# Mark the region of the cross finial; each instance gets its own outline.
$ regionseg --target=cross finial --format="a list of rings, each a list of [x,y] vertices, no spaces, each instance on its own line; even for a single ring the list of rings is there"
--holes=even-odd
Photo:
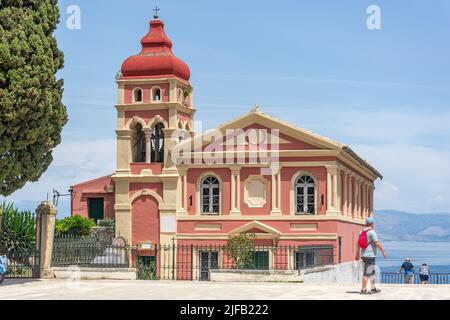
[[[161,9],[156,6],[155,9],[152,10],[155,12],[154,17],[156,19],[160,18],[159,17],[158,13],[160,10]]]
[[[256,104],[252,110],[252,112],[259,112],[260,110],[260,105],[258,104]]]

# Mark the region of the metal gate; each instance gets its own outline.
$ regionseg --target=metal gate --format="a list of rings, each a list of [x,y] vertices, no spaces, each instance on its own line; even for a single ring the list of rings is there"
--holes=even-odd
[[[28,228],[28,234],[32,234],[34,230],[34,236],[28,239],[24,239],[24,243],[16,243],[14,247],[20,247],[20,250],[10,250],[5,254],[7,258],[7,266],[6,279],[33,279],[40,278],[40,251],[41,233],[42,229],[41,225],[41,221],[35,214],[27,213],[20,213],[17,219],[17,225],[25,224],[28,218],[28,225],[22,228]],[[30,223],[30,219],[32,219],[33,223]],[[26,218],[25,215],[29,215]],[[7,232],[4,229],[3,232]]]
[[[199,252],[200,258],[200,278],[199,276],[200,281],[209,281],[210,279],[210,271],[216,269],[218,269],[219,265],[219,252],[217,251],[201,251]]]

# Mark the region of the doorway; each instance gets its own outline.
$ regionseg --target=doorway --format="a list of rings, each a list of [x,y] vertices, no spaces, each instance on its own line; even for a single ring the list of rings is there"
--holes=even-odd
[[[103,220],[104,218],[104,198],[88,198],[88,210],[89,218],[93,220],[94,220],[97,224],[98,220]]]
[[[202,251],[198,254],[200,254],[200,281],[209,281],[210,279],[210,270],[218,269],[219,263],[219,255],[217,251]]]

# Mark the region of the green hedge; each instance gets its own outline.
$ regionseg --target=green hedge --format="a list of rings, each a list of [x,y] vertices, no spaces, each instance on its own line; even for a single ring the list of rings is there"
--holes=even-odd
[[[89,235],[92,228],[96,226],[94,221],[84,217],[77,215],[69,217],[57,221],[55,227],[55,234],[58,236],[66,235],[81,236],[85,236]]]

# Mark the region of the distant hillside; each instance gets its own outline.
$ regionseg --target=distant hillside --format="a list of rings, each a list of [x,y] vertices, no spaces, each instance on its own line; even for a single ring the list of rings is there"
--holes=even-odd
[[[61,198],[58,205],[58,212],[57,217],[58,219],[70,216],[70,200],[67,198]],[[41,202],[40,201],[28,200],[24,200],[16,202],[13,204],[20,210],[25,210],[29,211],[34,212]]]
[[[450,241],[450,213],[416,214],[389,210],[376,211],[377,231],[381,239],[386,240],[422,241]]]

